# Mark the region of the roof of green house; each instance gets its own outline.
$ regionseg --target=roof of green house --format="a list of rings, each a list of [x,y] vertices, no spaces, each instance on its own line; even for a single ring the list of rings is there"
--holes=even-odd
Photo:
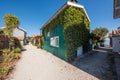
[[[43,25],[41,29],[51,22],[54,18],[56,18],[58,14],[66,8],[66,7],[71,6],[79,8],[82,8],[84,11],[90,23],[90,19],[83,5],[80,5],[80,4],[69,1],[59,9],[47,22]]]

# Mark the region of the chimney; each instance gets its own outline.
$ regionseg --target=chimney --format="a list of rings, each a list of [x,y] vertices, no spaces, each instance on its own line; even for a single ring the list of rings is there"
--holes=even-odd
[[[78,0],[69,0],[74,3],[78,3]]]

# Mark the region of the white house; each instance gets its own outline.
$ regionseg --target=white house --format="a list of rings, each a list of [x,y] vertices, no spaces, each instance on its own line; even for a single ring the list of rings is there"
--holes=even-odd
[[[112,33],[112,42],[113,48],[113,52],[120,52],[120,26],[117,30],[113,30]]]
[[[20,28],[15,28],[13,31],[13,36],[17,38],[18,38],[18,40],[22,43],[20,44],[24,45],[26,44],[26,40],[25,42],[27,32],[23,29],[19,27]]]

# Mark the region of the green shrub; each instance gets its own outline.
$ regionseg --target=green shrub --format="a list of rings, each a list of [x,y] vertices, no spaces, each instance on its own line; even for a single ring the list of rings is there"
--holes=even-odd
[[[9,54],[10,53],[10,49],[4,49],[3,51],[2,49],[3,55],[5,54]]]
[[[22,51],[23,47],[20,42],[17,38],[14,38],[14,45],[15,43],[14,47],[16,48],[20,48]]]
[[[8,74],[11,69],[12,69],[11,65],[5,65],[7,64],[0,66],[0,80],[4,80],[4,79]]]
[[[9,56],[10,59],[13,60],[20,59],[20,54],[18,53],[10,53]]]
[[[2,52],[3,52],[1,56],[0,57],[0,80],[4,80],[9,73],[13,68],[13,63],[20,58],[20,53],[14,53],[16,52],[20,52],[21,51],[20,48],[16,48],[15,50],[11,51],[8,49],[3,50]]]
[[[21,49],[20,48],[16,48],[12,51],[14,51],[14,53],[21,53]]]
[[[41,45],[37,45],[37,48],[41,48]]]
[[[10,51],[9,49],[5,49],[5,51],[4,49],[1,57],[1,62],[2,60],[1,64],[2,63],[10,61],[9,57]]]

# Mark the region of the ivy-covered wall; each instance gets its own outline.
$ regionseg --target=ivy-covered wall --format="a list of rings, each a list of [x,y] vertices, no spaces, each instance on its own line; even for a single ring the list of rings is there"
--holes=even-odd
[[[67,57],[65,53],[66,52],[66,48],[64,44],[65,44],[64,36],[63,31],[63,26],[57,26],[54,31],[50,31],[52,30],[48,31],[50,32],[50,36],[48,37],[46,33],[44,35],[45,39],[44,40],[44,49],[48,51],[62,59],[67,60]],[[56,37],[54,36],[59,36],[59,47],[55,47],[50,45],[50,38]]]
[[[83,46],[83,47],[87,52],[88,48],[87,49],[86,44],[88,47],[89,40],[90,24],[90,23],[83,9],[78,8],[70,6],[67,7],[67,8],[63,10],[60,14],[58,14],[56,18],[55,18],[48,24],[43,28],[43,35],[49,31],[54,31],[57,27],[58,26],[62,25],[63,27],[63,31],[62,31],[64,36],[62,37],[64,37],[66,50],[64,54],[66,54],[67,58],[68,62],[69,61],[73,60],[76,56],[77,52],[77,48],[81,46]]]

